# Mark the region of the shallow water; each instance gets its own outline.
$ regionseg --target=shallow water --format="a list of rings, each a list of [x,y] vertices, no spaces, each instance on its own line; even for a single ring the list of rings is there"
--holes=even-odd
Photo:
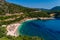
[[[19,28],[19,33],[21,33],[23,35],[36,36],[38,36],[44,38],[46,40],[60,40],[60,20],[55,19],[53,20],[37,20],[27,21],[23,23],[22,24],[20,30]]]

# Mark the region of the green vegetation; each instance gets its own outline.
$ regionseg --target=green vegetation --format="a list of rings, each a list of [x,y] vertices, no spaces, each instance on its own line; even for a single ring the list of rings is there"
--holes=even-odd
[[[26,13],[25,15],[28,17],[34,18],[43,17],[50,17],[48,13],[43,11],[39,12],[34,12]]]
[[[40,37],[30,37],[30,36],[23,36],[21,35],[19,37],[12,37],[12,36],[8,36],[6,34],[7,31],[6,31],[6,28],[5,27],[1,27],[2,25],[8,25],[12,23],[15,23],[15,22],[20,22],[22,19],[24,19],[24,18],[39,18],[39,17],[50,17],[50,14],[49,13],[56,13],[57,12],[58,14],[55,15],[55,17],[60,17],[60,9],[59,8],[57,9],[57,8],[56,9],[54,8],[52,10],[41,9],[41,10],[40,9],[35,9],[35,8],[27,8],[27,7],[19,6],[20,5],[12,4],[12,3],[9,3],[5,1],[4,2],[0,2],[1,4],[0,4],[0,40],[43,40],[43,38],[40,38]],[[24,13],[22,15],[20,14],[22,12]],[[20,15],[14,15],[16,13]],[[11,14],[11,15],[6,15],[6,14]],[[38,11],[38,12],[35,12],[35,11]],[[57,11],[56,10],[57,9]],[[8,20],[8,19],[10,19]],[[54,10],[53,10],[54,9]],[[59,9],[59,10],[58,10]],[[12,20],[11,20],[12,19]]]
[[[37,17],[49,17],[49,14],[47,13],[47,11],[40,11],[39,9],[35,9],[35,8],[27,8],[27,7],[23,7],[24,6],[16,5],[17,4],[9,3],[3,0],[2,0],[0,5],[2,6],[0,7],[0,25],[4,25],[4,24],[7,25],[7,24],[15,23],[15,22],[18,22],[23,19],[26,18],[27,16],[28,18],[31,17],[31,18],[36,17],[37,18]],[[11,16],[8,15],[6,16],[6,14],[11,14]],[[19,15],[12,15],[16,13],[16,14],[19,14]],[[20,15],[21,12],[23,13],[23,15]],[[34,11],[39,11],[39,12],[34,12]],[[13,19],[13,20],[10,20],[10,19]],[[4,1],[3,3],[2,1]],[[17,18],[17,17],[19,17]],[[9,20],[8,19],[9,19]]]
[[[1,27],[0,25],[0,40],[42,40],[44,39],[39,37],[35,37],[25,36],[21,35],[17,37],[11,36],[7,36],[6,33],[7,32],[5,27]]]
[[[4,21],[1,17],[2,21],[1,20],[0,25],[6,25],[17,22],[23,19],[25,17],[20,16],[19,18],[16,18],[16,15],[14,20],[10,20]],[[7,17],[8,18],[11,16]],[[13,19],[13,18],[12,17],[12,19]]]
[[[0,15],[5,15],[6,13],[11,14],[23,12],[29,12],[37,10],[38,9],[29,8],[18,5],[12,3],[4,2],[1,1],[0,4],[1,2],[0,7],[1,5],[0,10]]]
[[[25,37],[27,36],[21,37],[23,36],[16,37],[6,36],[8,37],[4,37],[0,38],[0,40],[44,40],[42,38],[34,37]]]
[[[11,18],[15,18],[21,15],[13,15],[11,16],[0,16],[0,20],[3,20]]]
[[[0,38],[3,38],[1,37],[6,36],[6,31],[5,27],[1,27],[0,25]]]
[[[18,22],[23,19],[26,18],[32,18],[45,17],[50,17],[48,13],[43,11],[39,12],[27,12],[29,13],[25,12],[25,13],[21,15],[17,15],[5,16],[0,16],[0,25],[7,25],[13,23]],[[9,19],[9,20],[8,21],[8,19]],[[12,20],[11,21],[11,19],[12,19]]]

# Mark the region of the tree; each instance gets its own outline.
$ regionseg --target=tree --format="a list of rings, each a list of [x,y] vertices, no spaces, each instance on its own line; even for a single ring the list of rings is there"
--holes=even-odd
[[[0,38],[3,38],[1,37],[6,36],[6,31],[5,27],[0,27]]]

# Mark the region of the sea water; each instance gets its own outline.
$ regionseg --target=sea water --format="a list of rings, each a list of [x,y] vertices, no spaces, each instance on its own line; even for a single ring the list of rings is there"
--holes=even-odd
[[[23,25],[20,25],[19,33],[23,35],[34,36],[36,36],[44,38],[46,40],[60,40],[60,20],[54,19],[52,20],[35,20],[27,21],[23,23],[21,24]]]

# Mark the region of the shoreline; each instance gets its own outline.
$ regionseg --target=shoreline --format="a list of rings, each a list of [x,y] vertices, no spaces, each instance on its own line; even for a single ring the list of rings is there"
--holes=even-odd
[[[11,24],[7,26],[7,35],[15,36],[19,36],[18,32],[17,31],[18,27],[22,24],[18,23],[13,23],[15,24]]]
[[[19,22],[21,23],[15,23],[8,25],[6,29],[7,29],[7,35],[15,36],[19,36],[18,28],[20,28],[20,26],[21,26],[23,22],[31,20],[34,20],[32,19],[28,19],[26,20],[24,19]]]
[[[17,23],[12,24],[8,25],[6,29],[7,29],[7,35],[15,36],[19,36],[18,28],[20,28],[20,26],[21,26],[23,22],[31,20],[37,20],[37,18],[24,18],[24,19]],[[56,18],[41,18],[43,19],[39,18],[42,20],[54,19]]]

